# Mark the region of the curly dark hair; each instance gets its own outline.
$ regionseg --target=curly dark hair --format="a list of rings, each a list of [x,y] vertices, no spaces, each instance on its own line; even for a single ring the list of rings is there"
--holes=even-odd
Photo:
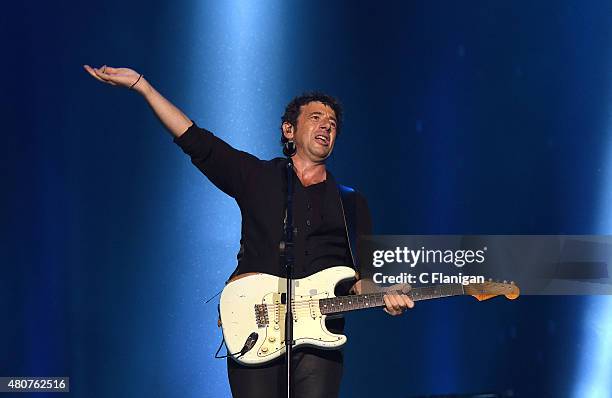
[[[294,98],[290,102],[286,107],[283,115],[281,119],[281,145],[288,141],[283,134],[282,125],[285,122],[289,122],[292,126],[297,127],[297,122],[300,112],[302,106],[312,102],[320,102],[328,106],[334,110],[336,117],[336,131],[337,137],[340,133],[342,124],[342,107],[339,101],[335,98],[329,95],[317,91],[313,92],[308,92]]]

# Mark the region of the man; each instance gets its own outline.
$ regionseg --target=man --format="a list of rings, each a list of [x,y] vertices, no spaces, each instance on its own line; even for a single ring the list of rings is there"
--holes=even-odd
[[[237,201],[242,215],[241,249],[238,255],[238,265],[232,279],[251,272],[260,272],[281,276],[285,275],[278,246],[283,239],[287,182],[287,160],[281,157],[264,162],[245,152],[236,150],[209,132],[199,127],[154,89],[142,75],[128,68],[91,68],[85,64],[86,71],[98,80],[112,85],[130,88],[140,93],[183,151],[190,156],[193,164],[208,177],[213,184]],[[297,97],[287,106],[281,125],[281,142],[286,146],[295,145],[295,153],[292,157],[295,175],[293,207],[294,213],[294,278],[302,278],[331,266],[353,264],[340,192],[334,178],[326,169],[325,162],[332,152],[341,126],[341,107],[334,98],[323,94],[311,94]],[[342,352],[305,348],[294,351],[293,376],[295,397],[334,397],[338,395],[342,370]],[[284,397],[285,366],[282,358],[261,367],[245,367],[228,358],[228,373],[233,397]],[[365,199],[356,193],[354,223],[357,234],[370,233],[370,218]],[[386,311],[392,315],[398,315],[405,309],[413,306],[413,302],[404,294],[400,295],[394,293],[385,295]],[[344,323],[341,319],[329,321],[328,326],[332,331],[341,331]],[[358,294],[364,291],[365,281],[357,281],[351,289]]]

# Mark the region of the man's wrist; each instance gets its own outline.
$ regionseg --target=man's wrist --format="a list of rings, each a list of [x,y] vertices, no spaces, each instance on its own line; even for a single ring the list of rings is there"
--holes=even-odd
[[[148,96],[153,92],[152,87],[149,83],[145,78],[143,75],[134,87],[131,89],[136,91],[140,94],[146,98]]]

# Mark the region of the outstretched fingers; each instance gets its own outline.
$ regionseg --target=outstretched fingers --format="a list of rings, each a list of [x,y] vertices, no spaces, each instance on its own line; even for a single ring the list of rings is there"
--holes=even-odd
[[[119,72],[117,68],[115,68],[108,66],[104,66],[106,67],[102,70],[105,74],[109,75],[113,75],[118,73]]]
[[[112,81],[112,76],[107,73],[105,73],[106,70],[111,68],[104,66],[100,69],[96,68],[92,68],[91,66],[87,65],[83,65],[84,69],[93,77],[102,82],[105,83],[113,85],[117,85],[116,83]]]
[[[97,80],[104,82],[95,72],[94,68],[93,68],[88,65],[83,65],[84,69],[93,77]]]
[[[108,83],[112,85],[116,85],[116,83],[112,81],[112,76],[106,71],[108,68],[105,64],[103,67],[98,69],[94,69],[95,73],[103,80]]]

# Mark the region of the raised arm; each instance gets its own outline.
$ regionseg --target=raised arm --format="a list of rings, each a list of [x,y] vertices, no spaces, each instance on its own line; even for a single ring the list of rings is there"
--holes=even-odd
[[[102,82],[110,85],[122,87],[134,90],[141,94],[145,99],[157,117],[168,131],[175,137],[179,137],[192,125],[192,121],[179,109],[165,98],[139,73],[129,68],[117,68],[109,67],[105,65],[100,68],[93,68],[88,65],[83,65],[84,69],[93,77]]]
[[[237,150],[210,132],[199,127],[179,109],[157,92],[141,74],[129,68],[114,68],[106,66],[99,68],[93,68],[87,65],[82,65],[93,78],[110,85],[127,88],[137,91],[145,98],[157,117],[168,131],[174,136],[174,141],[190,157],[193,164],[205,175],[210,179],[212,183],[224,192],[240,201],[242,189],[248,178],[248,174],[258,162],[257,158],[245,152]]]

